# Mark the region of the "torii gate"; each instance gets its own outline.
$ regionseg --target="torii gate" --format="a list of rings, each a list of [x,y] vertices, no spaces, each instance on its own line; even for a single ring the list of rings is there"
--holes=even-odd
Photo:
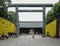
[[[18,19],[18,12],[43,12],[43,28],[42,35],[44,35],[45,29],[45,11],[46,7],[53,7],[53,4],[12,4],[8,7],[15,7],[16,9],[16,35],[20,34],[19,33],[18,27],[19,29],[18,25],[19,27],[18,22],[19,24]],[[42,7],[44,9],[42,10],[18,10],[19,7]]]

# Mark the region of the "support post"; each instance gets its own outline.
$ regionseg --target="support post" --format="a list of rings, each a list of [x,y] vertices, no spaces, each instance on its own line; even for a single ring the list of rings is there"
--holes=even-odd
[[[43,29],[42,34],[44,37],[45,31],[45,6],[43,6]]]
[[[19,32],[19,23],[18,16],[19,18],[18,13],[18,6],[16,6],[16,38],[18,36]]]

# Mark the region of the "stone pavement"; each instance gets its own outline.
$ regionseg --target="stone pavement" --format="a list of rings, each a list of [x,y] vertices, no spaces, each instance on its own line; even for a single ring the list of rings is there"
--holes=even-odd
[[[22,35],[18,37],[17,38],[4,40],[0,40],[0,46],[60,46],[60,39],[55,38],[43,37],[40,35],[35,35],[34,39],[33,37],[32,39],[32,35],[28,35],[26,36]]]

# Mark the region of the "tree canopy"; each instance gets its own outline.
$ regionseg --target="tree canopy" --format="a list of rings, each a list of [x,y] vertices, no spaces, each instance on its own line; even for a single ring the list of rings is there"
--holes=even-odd
[[[53,20],[55,19],[54,14],[54,9],[53,8],[47,13],[46,17],[45,21],[46,19],[46,24],[47,24]]]
[[[8,9],[6,8],[8,8],[11,3],[11,0],[0,0],[0,17],[4,18],[4,19],[8,20],[13,23],[15,24],[16,20],[16,13],[12,11],[9,11],[8,13]],[[5,1],[6,1],[6,2],[5,3]],[[7,6],[8,4],[8,7]]]
[[[7,8],[8,8],[5,3],[5,1],[9,2],[8,3],[8,7],[11,3],[11,0],[4,0],[0,0],[0,17],[7,19],[8,17],[8,12]]]
[[[45,21],[46,19],[46,24],[50,23],[51,21],[59,17],[60,15],[60,2],[56,3],[50,11],[49,10],[46,16],[46,18]]]
[[[55,4],[54,7],[54,13],[56,18],[58,18],[60,15],[60,2],[59,2]]]
[[[0,0],[0,8],[6,8],[6,4],[9,6],[11,4],[11,0]]]
[[[16,20],[16,13],[12,11],[9,11],[8,14],[8,20],[15,24]]]

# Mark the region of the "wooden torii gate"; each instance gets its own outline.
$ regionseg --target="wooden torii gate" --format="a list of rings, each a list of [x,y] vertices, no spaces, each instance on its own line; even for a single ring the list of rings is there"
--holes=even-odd
[[[43,28],[42,35],[44,35],[45,29],[45,13],[46,9],[45,11],[46,7],[53,7],[53,4],[12,4],[8,7],[15,7],[16,9],[16,36],[18,36],[19,32],[18,27],[19,29],[19,25],[18,22],[19,24],[18,17],[19,19],[18,12],[43,12]],[[42,10],[18,10],[19,7],[42,7],[44,9]]]

